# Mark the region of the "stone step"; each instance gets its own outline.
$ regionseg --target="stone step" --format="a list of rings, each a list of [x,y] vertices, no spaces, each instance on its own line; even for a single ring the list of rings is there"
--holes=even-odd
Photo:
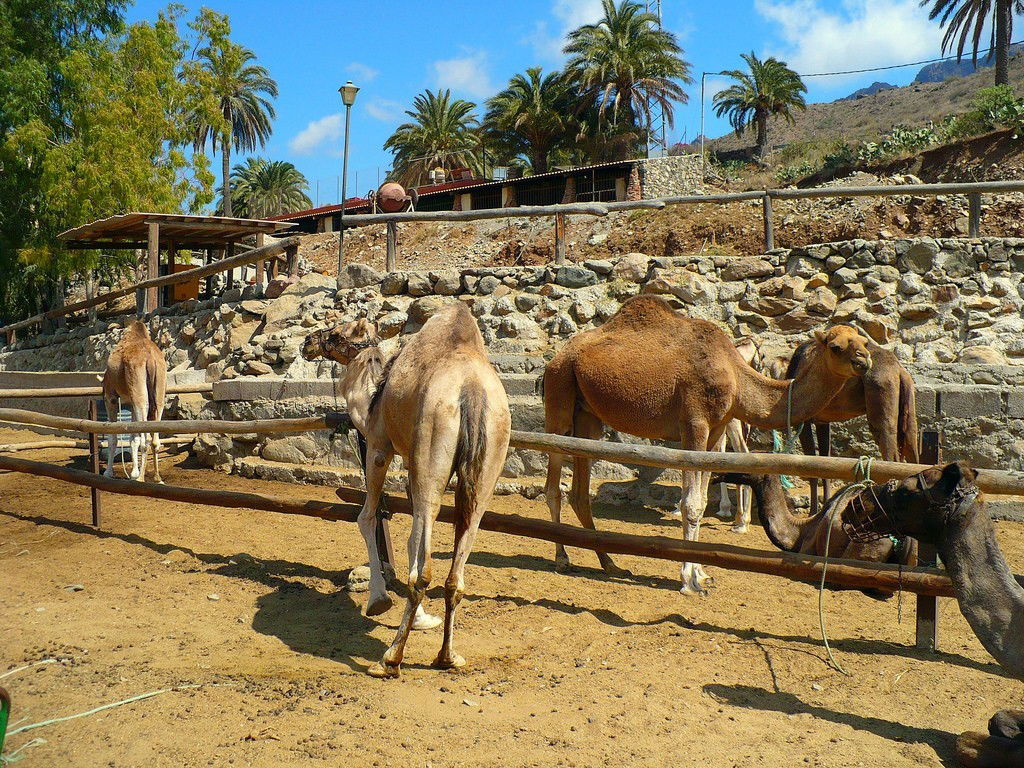
[[[521,396],[537,396],[536,389],[539,377],[543,374],[539,372],[531,372],[529,373],[500,373],[499,376],[505,388],[506,392],[510,397]]]
[[[547,361],[540,355],[528,353],[490,353],[489,359],[499,373],[542,373]]]
[[[509,403],[512,419],[512,428],[515,430],[544,432],[544,406],[542,400],[537,395],[509,395]]]

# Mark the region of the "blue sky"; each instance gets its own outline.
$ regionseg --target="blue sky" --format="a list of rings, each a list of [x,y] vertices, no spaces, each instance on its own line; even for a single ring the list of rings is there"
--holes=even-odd
[[[450,87],[457,96],[481,103],[513,74],[534,65],[557,69],[565,59],[559,51],[567,30],[599,17],[600,0],[529,0],[486,2],[475,0],[356,2],[349,0],[274,2],[267,0],[185,0],[190,15],[205,5],[230,16],[235,40],[253,49],[279,85],[278,116],[270,142],[261,155],[294,162],[311,182],[311,196],[322,204],[336,202],[341,163],[342,109],[337,89],[348,78],[361,87],[352,115],[349,196],[372,189],[390,165],[390,155],[382,150],[383,142],[400,122],[413,97],[426,88]],[[780,56],[801,73],[855,69],[928,59],[939,55],[941,32],[915,0],[663,0],[664,26],[677,35],[695,74],[688,105],[678,105],[671,140],[696,137],[699,130],[699,72],[741,67],[741,52]],[[916,67],[871,74],[808,80],[810,101],[829,101],[877,79],[903,85],[915,76]],[[131,20],[152,19],[167,3],[139,0],[129,13]],[[707,134],[720,135],[729,127],[708,115]],[[708,79],[709,98],[723,80]]]

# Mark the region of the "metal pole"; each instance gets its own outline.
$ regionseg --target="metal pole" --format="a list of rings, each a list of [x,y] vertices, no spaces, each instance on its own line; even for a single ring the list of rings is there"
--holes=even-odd
[[[349,147],[349,133],[351,106],[346,104],[345,129],[343,159],[343,172],[341,182],[341,196],[339,220],[339,231],[338,264],[337,275],[340,279],[343,267],[344,229],[345,203],[347,195],[347,171]]]
[[[700,120],[700,143],[701,165],[701,184],[706,176],[705,146],[705,86],[706,72],[701,72]]]

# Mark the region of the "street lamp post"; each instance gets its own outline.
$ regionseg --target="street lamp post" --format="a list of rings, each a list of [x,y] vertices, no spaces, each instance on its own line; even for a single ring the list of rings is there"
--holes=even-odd
[[[349,81],[339,89],[345,109],[345,119],[343,165],[339,222],[339,241],[337,278],[341,278],[343,263],[344,222],[345,210],[345,204],[347,193],[347,174],[349,147],[349,133],[351,108],[354,103],[359,88]]]

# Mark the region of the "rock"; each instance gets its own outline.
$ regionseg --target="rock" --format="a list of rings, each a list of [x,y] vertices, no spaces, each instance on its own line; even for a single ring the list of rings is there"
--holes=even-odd
[[[385,275],[382,280],[380,288],[381,295],[397,295],[405,293],[407,290],[408,280],[407,275],[403,272],[393,272]]]
[[[392,311],[382,316],[377,319],[377,325],[378,335],[383,339],[391,338],[399,334],[405,325],[407,318],[407,314],[400,311]]]
[[[240,302],[239,307],[244,311],[252,315],[262,316],[269,304],[267,300],[259,300],[251,299]]]
[[[406,291],[409,295],[418,297],[430,295],[433,291],[433,286],[427,274],[416,272],[410,272],[407,277],[407,284]]]
[[[540,297],[535,294],[529,294],[523,293],[516,296],[514,301],[517,309],[522,312],[527,312],[537,306],[540,301]]]
[[[476,292],[481,295],[488,295],[493,293],[501,284],[500,280],[496,277],[492,275],[487,275],[480,278]]]
[[[514,303],[510,296],[502,296],[495,301],[490,313],[496,316],[503,316],[508,315],[516,311],[516,308]]]
[[[314,459],[318,458],[321,453],[313,439],[306,435],[291,435],[284,437],[271,439],[263,447],[261,455],[265,460],[293,464],[309,464]]]
[[[719,302],[729,302],[738,301],[742,298],[746,291],[746,283],[740,282],[721,283],[718,288]]]
[[[774,275],[774,268],[768,261],[754,257],[743,257],[730,260],[721,271],[721,280],[726,281],[746,280]]]
[[[932,301],[936,303],[951,303],[959,297],[960,292],[955,284],[947,284],[933,287],[931,291]]]
[[[585,324],[591,321],[596,316],[596,308],[593,303],[584,300],[580,300],[573,303],[570,309],[571,313],[578,323]]]
[[[597,284],[600,280],[595,272],[586,268],[573,265],[564,265],[559,267],[555,277],[555,281],[558,285],[569,288],[580,288]]]
[[[803,309],[796,309],[792,311],[774,318],[774,323],[779,332],[785,334],[804,332],[816,327],[821,324],[822,321],[820,317],[812,315]]]
[[[274,373],[272,367],[266,363],[258,360],[251,360],[245,363],[244,371],[247,374],[256,376]]]
[[[824,268],[824,263],[822,260],[813,258],[806,256],[795,256],[789,258],[786,265],[786,272],[791,275],[804,278],[809,278],[821,272]]]
[[[909,303],[901,306],[898,311],[901,317],[907,320],[923,320],[932,318],[937,315],[937,311],[933,304],[925,303]]]
[[[612,270],[612,274],[615,279],[623,280],[628,282],[639,283],[645,280],[648,272],[649,262],[649,257],[641,253],[630,253],[621,258],[614,266]]]
[[[440,295],[454,295],[458,294],[461,288],[461,275],[457,272],[452,270],[438,274],[433,286],[434,293]]]
[[[939,245],[932,238],[924,238],[914,242],[908,249],[896,262],[901,272],[911,272],[922,275],[931,270],[936,257],[939,252]]]
[[[1007,361],[1004,355],[998,350],[993,347],[984,345],[978,345],[965,348],[960,354],[958,362],[969,365],[1006,365]]]
[[[687,269],[680,267],[675,267],[667,269],[656,269],[651,279],[642,289],[642,293],[661,294],[670,294],[689,304],[706,304],[714,301],[714,287],[710,281]]]
[[[797,300],[783,298],[776,296],[762,296],[758,297],[746,296],[740,302],[740,306],[745,309],[749,310],[768,317],[773,317],[787,313],[794,309],[798,304]]]
[[[844,257],[837,255],[831,255],[826,260],[825,264],[826,270],[831,273],[846,265],[846,260]]]
[[[615,315],[618,311],[620,307],[619,303],[611,299],[608,299],[597,302],[596,306],[596,315],[600,320],[604,321]]]
[[[382,283],[382,276],[380,272],[366,264],[356,263],[351,263],[346,265],[337,280],[337,288],[342,289],[361,288]]]
[[[220,353],[217,347],[211,346],[205,346],[197,354],[195,363],[197,368],[203,369],[220,359]]]
[[[612,262],[607,260],[587,260],[583,263],[585,267],[600,275],[606,275],[611,273],[614,266]]]
[[[812,292],[806,302],[805,307],[807,311],[816,314],[826,316],[830,316],[837,306],[837,298],[835,294],[826,287],[819,287]]]
[[[589,238],[587,242],[589,246],[594,246],[599,245],[607,240],[609,236],[609,232],[604,232],[600,233],[595,233]]]
[[[408,316],[414,323],[421,324],[442,309],[457,300],[448,297],[434,296],[423,296],[412,303],[409,308],[408,312]]]
[[[914,273],[910,273],[901,277],[897,285],[897,290],[901,293],[908,296],[913,296],[921,293],[924,289],[924,284],[920,277]]]
[[[337,283],[335,278],[317,273],[307,273],[290,285],[282,292],[281,296],[298,297],[302,298],[321,293],[332,293],[336,291]]]
[[[888,325],[885,320],[865,314],[860,314],[857,318],[859,325],[871,339],[880,344],[887,344],[891,339],[895,332],[893,328]]]
[[[519,314],[514,314],[503,317],[498,329],[499,335],[503,337],[527,340],[533,340],[542,338],[543,334],[538,324],[526,316]]]
[[[207,599],[211,601],[218,601],[220,600],[220,596],[215,593],[211,593],[207,595]]]

